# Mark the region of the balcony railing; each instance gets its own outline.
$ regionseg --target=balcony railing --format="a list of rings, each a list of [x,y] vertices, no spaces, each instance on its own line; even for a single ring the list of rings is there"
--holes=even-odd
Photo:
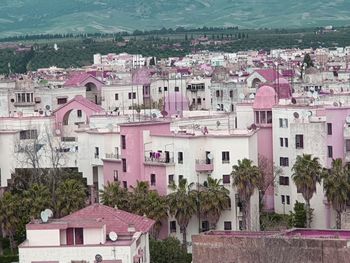
[[[161,157],[157,158],[149,157],[145,157],[145,163],[156,164],[174,164],[174,158],[172,157],[166,158],[168,157]]]
[[[196,163],[195,168],[197,172],[209,172],[213,171],[214,167],[213,163],[213,159],[211,160],[196,160]]]
[[[106,153],[105,156],[106,159],[111,159],[120,160],[121,159],[119,154],[111,153]]]

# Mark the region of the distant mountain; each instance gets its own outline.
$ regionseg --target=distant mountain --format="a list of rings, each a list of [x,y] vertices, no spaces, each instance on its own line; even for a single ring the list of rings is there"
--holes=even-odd
[[[350,25],[350,0],[217,0],[1,0],[0,11],[0,37],[19,34],[99,32],[115,32],[123,30],[132,31],[136,29],[159,29],[163,27],[170,27],[174,28],[179,26],[188,27],[217,26],[237,26],[247,28],[276,27],[310,27],[330,25]]]

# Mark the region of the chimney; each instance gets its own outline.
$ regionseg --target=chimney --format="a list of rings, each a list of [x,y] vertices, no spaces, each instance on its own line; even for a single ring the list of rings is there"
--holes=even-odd
[[[136,232],[135,225],[133,224],[129,224],[128,227],[128,232]]]

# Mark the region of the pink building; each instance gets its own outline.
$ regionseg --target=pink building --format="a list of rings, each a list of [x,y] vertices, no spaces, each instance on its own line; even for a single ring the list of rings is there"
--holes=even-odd
[[[95,262],[97,257],[102,258],[102,262],[117,263],[146,263],[150,262],[149,248],[149,232],[154,224],[153,220],[116,209],[98,204],[94,204],[60,219],[50,220],[43,222],[40,220],[33,221],[26,226],[26,235],[27,239],[19,246],[19,263],[46,262],[64,263],[67,262]]]

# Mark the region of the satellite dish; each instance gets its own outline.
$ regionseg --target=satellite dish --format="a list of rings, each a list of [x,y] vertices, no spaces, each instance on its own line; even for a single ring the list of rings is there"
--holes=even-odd
[[[310,97],[312,97],[312,93],[311,92],[307,92],[307,96]]]
[[[314,92],[315,88],[314,90],[314,87],[310,87],[310,91],[313,92]]]
[[[218,120],[216,123],[216,125],[218,128],[221,124],[222,123]]]
[[[109,233],[109,239],[114,242],[117,241],[118,237],[118,235],[113,231]]]
[[[342,98],[339,102],[340,104],[340,106],[345,104],[345,102]]]
[[[49,218],[53,217],[53,211],[50,209],[45,209],[44,211],[48,216]]]
[[[307,117],[311,117],[312,115],[312,111],[307,111]]]
[[[157,118],[157,114],[156,113],[152,113],[152,118]]]
[[[255,95],[254,94],[250,94],[249,99],[254,99],[255,97]]]
[[[347,116],[346,119],[346,123],[349,124],[350,124],[350,116]]]
[[[317,99],[318,97],[318,93],[316,92],[314,92],[312,96],[313,96],[313,98]]]
[[[98,263],[102,262],[103,260],[101,255],[100,254],[96,254],[95,257],[95,261]]]
[[[45,106],[46,110],[50,110],[50,105],[47,105]]]
[[[332,89],[330,89],[330,94],[333,95],[334,94],[334,90]]]
[[[338,107],[340,105],[336,102],[334,102],[333,105],[334,107]]]
[[[208,155],[207,153],[207,158],[210,160],[214,159],[213,158],[213,154],[209,153]]]
[[[298,119],[299,117],[299,113],[298,112],[294,112],[293,115],[295,119]]]
[[[164,110],[162,111],[161,112],[162,116],[165,117],[168,115],[168,112]]]
[[[245,97],[246,96],[242,93],[241,94],[240,92],[239,97],[242,101]]]
[[[176,127],[174,130],[175,135],[176,134],[180,133],[179,132],[179,131]]]
[[[296,104],[296,99],[294,98],[291,99],[292,104]]]
[[[302,110],[302,115],[304,118],[308,117],[308,113],[305,109],[303,112]]]
[[[43,223],[47,223],[49,218],[48,214],[44,211],[42,211],[40,215],[41,217],[41,219]]]

